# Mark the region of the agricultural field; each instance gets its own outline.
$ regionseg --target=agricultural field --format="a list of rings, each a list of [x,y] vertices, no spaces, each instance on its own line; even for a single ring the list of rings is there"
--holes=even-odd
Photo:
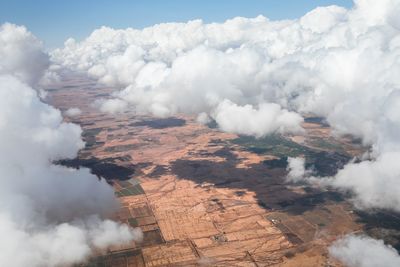
[[[59,161],[59,164],[74,168],[87,167],[101,179],[106,179],[113,187],[121,207],[113,218],[134,228],[139,227],[143,233],[143,241],[123,247],[114,248],[91,259],[85,266],[283,266],[342,266],[328,256],[327,247],[340,236],[349,233],[367,232],[383,238],[391,236],[391,244],[398,246],[398,239],[393,239],[393,233],[398,233],[400,223],[393,225],[383,225],[373,217],[354,211],[346,195],[328,190],[321,190],[302,183],[288,184],[285,180],[288,157],[304,157],[308,168],[317,176],[333,175],[346,163],[365,152],[366,148],[350,138],[333,138],[325,122],[311,117],[305,121],[303,126],[308,134],[301,135],[272,135],[260,139],[221,132],[213,125],[200,125],[190,115],[159,119],[127,112],[116,117],[101,113],[89,105],[97,99],[99,92],[106,98],[109,88],[97,88],[96,92],[78,87],[62,88],[51,91],[53,104],[66,111],[68,103],[66,99],[79,97],[82,114],[73,121],[81,125],[86,146],[80,152],[76,159]],[[65,84],[77,82],[66,80]]]

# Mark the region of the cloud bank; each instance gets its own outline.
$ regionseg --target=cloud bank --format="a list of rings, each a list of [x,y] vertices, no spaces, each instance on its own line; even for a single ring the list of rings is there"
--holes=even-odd
[[[23,27],[5,24],[0,27],[0,113],[0,177],[1,181],[0,194],[0,266],[68,266],[83,261],[91,254],[93,249],[102,250],[113,244],[130,242],[135,238],[140,238],[141,233],[104,218],[114,211],[118,206],[112,189],[104,180],[100,180],[87,169],[74,170],[52,164],[55,160],[75,157],[78,151],[84,145],[80,137],[81,131],[79,126],[69,123],[64,123],[60,111],[42,102],[38,96],[38,91],[33,88],[39,81],[46,70],[50,58],[42,51],[41,43]]]
[[[364,144],[371,146],[372,161],[348,164],[336,177],[330,178],[330,183],[342,190],[354,192],[358,206],[366,208],[387,208],[399,211],[400,173],[394,161],[400,157],[400,111],[400,17],[400,0],[355,0],[352,10],[334,6],[316,8],[299,19],[292,20],[272,21],[262,16],[250,19],[238,17],[222,23],[205,24],[200,19],[183,23],[163,23],[142,30],[132,29],[118,30],[105,27],[96,30],[81,43],[69,38],[63,47],[52,52],[52,60],[60,66],[84,72],[101,82],[123,88],[114,94],[114,99],[104,102],[101,107],[102,111],[119,112],[128,108],[162,117],[169,116],[180,112],[199,115],[198,120],[205,123],[212,117],[222,130],[259,137],[275,132],[299,132],[302,114],[312,114],[325,117],[337,134],[349,134],[361,138]]]

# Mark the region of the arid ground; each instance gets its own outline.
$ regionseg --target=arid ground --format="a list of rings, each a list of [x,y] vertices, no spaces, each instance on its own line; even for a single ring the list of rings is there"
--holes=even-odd
[[[196,122],[195,117],[179,116],[161,119],[129,112],[113,115],[102,113],[92,104],[96,100],[107,97],[116,88],[107,88],[78,75],[64,77],[63,81],[50,87],[47,99],[51,104],[64,111],[74,106],[82,110],[82,114],[68,120],[81,125],[86,146],[74,160],[61,160],[62,165],[74,167],[86,166],[113,185],[121,207],[115,219],[135,227],[140,227],[144,234],[143,242],[122,247],[111,248],[108,254],[96,257],[83,266],[291,266],[295,267],[326,266],[341,266],[328,255],[328,247],[334,240],[347,233],[368,231],[382,238],[384,230],[393,231],[399,228],[399,219],[390,219],[396,225],[382,226],[372,216],[354,211],[346,196],[334,191],[316,189],[304,184],[285,183],[287,157],[304,156],[308,167],[312,168],[315,174],[322,176],[332,175],[349,160],[363,153],[365,149],[357,141],[347,137],[334,138],[328,125],[320,118],[308,117],[303,125],[306,130],[305,135],[293,136],[275,135],[258,139],[220,132],[213,124],[203,125]],[[391,244],[398,246],[395,239]]]

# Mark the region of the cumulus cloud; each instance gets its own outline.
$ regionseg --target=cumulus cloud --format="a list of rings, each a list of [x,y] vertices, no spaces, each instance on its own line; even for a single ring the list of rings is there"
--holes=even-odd
[[[358,208],[363,209],[386,208],[400,212],[400,198],[399,200],[400,184],[399,180],[400,174],[400,168],[398,163],[400,156],[400,152],[392,152],[390,153],[384,153],[372,161],[364,161],[360,163],[351,163],[345,166],[335,177],[321,178],[318,181],[324,185],[328,185],[341,190],[350,192],[354,194],[353,202]]]
[[[377,240],[364,236],[348,235],[334,243],[329,249],[330,255],[339,260],[347,266],[350,267],[377,267],[381,266],[390,267],[395,267],[400,266],[400,256],[396,250],[392,247],[384,244],[383,240]]]
[[[218,105],[213,114],[214,119],[222,130],[224,131],[246,135],[261,137],[276,132],[284,133],[285,132],[298,133],[302,131],[302,129],[300,125],[303,120],[301,116],[296,113],[290,112],[273,103],[263,103],[259,105],[258,109],[255,109],[250,105],[239,106],[228,100],[224,100]]]
[[[60,111],[40,101],[37,90],[32,88],[40,79],[45,70],[49,57],[41,51],[40,42],[24,28],[6,23],[0,29],[0,55],[5,59],[0,62],[0,177],[1,181],[0,194],[0,266],[66,266],[78,263],[89,257],[93,249],[102,250],[113,244],[130,242],[136,238],[140,238],[140,233],[127,227],[106,219],[118,206],[112,189],[104,180],[100,180],[87,169],[74,170],[52,164],[56,160],[75,157],[84,144],[81,139],[81,130],[79,126],[69,123],[64,123]]]
[[[82,111],[78,108],[69,108],[69,109],[65,111],[65,115],[69,117],[75,117],[81,115]]]
[[[97,107],[98,107],[101,112],[105,112],[113,114],[121,113],[126,110],[127,104],[127,103],[119,99],[112,99],[108,100],[101,100],[95,101],[94,106]]]
[[[42,43],[24,27],[16,27],[12,24],[6,23],[0,26],[0,74],[12,74],[22,81],[32,85],[36,84],[41,78],[50,62],[48,57],[42,50]]]
[[[309,173],[305,168],[305,159],[300,157],[293,158],[289,157],[288,156],[287,162],[288,160],[288,164],[287,169],[288,173],[286,179],[291,182],[297,182],[303,180],[305,176],[309,174]]]
[[[388,208],[398,210],[400,179],[399,173],[393,161],[400,152],[399,134],[400,130],[399,106],[400,102],[400,36],[400,0],[355,0],[353,8],[347,9],[336,6],[321,7],[311,11],[299,19],[278,21],[272,21],[262,16],[254,18],[234,18],[223,23],[206,24],[199,20],[182,23],[165,23],[139,30],[130,28],[119,30],[103,27],[94,31],[88,38],[81,42],[71,39],[66,42],[64,48],[53,51],[52,58],[59,66],[85,72],[101,82],[124,88],[115,94],[114,99],[103,102],[103,110],[118,111],[131,108],[140,113],[150,113],[163,118],[180,112],[197,115],[201,123],[214,119],[222,130],[248,135],[261,136],[275,132],[293,132],[299,130],[300,114],[310,114],[325,117],[337,135],[350,134],[361,139],[365,145],[371,146],[371,160],[363,163],[350,163],[336,176],[323,180],[339,189],[353,192],[357,206],[368,208]]]
[[[132,107],[139,113],[150,113],[156,116],[165,117],[181,112],[192,114],[201,114],[202,118],[212,117],[220,112],[222,107],[226,107],[225,101],[230,101],[236,105],[247,106],[252,109],[265,108],[264,100],[259,98],[260,90],[257,85],[258,81],[254,80],[264,63],[269,60],[266,55],[251,47],[241,46],[239,39],[233,48],[225,44],[224,38],[220,39],[219,35],[223,34],[227,38],[236,31],[242,24],[261,25],[269,20],[263,17],[249,20],[241,18],[237,18],[227,22],[223,29],[220,25],[205,25],[200,21],[193,21],[186,24],[175,23],[158,25],[141,31],[131,29],[123,30],[116,30],[105,28],[97,29],[84,43],[77,43],[71,40],[67,42],[65,48],[54,51],[52,55],[53,60],[65,66],[84,71],[101,82],[126,88],[115,95],[115,99],[104,101],[101,106],[102,111],[117,112]],[[273,125],[266,127],[264,122],[262,128],[266,131],[255,130],[260,136],[270,133],[272,129],[278,130],[291,129],[298,127],[293,125],[289,127],[287,119],[293,120],[287,111],[287,116],[282,116],[281,121],[275,121],[273,116],[264,116]],[[98,43],[102,38],[103,53],[89,43]],[[271,110],[284,110],[277,103],[269,105]],[[236,125],[237,133],[247,129],[239,129]],[[86,59],[80,58],[79,53]]]
[[[104,110],[119,111],[132,106],[139,112],[149,112],[157,116],[166,117],[178,112],[212,114],[216,107],[226,99],[240,106],[251,105],[256,108],[263,103],[275,103],[291,111],[310,112],[327,117],[329,122],[341,133],[348,133],[363,137],[366,144],[371,144],[377,139],[375,122],[379,117],[379,105],[371,109],[376,100],[382,101],[398,82],[395,76],[396,57],[398,42],[395,11],[398,7],[397,1],[374,1],[360,0],[355,2],[355,9],[349,10],[335,6],[317,8],[297,20],[271,21],[261,16],[253,19],[235,18],[220,24],[215,23],[205,24],[199,20],[182,23],[166,23],[140,30],[133,29],[119,30],[104,27],[95,31],[84,42],[78,43],[71,39],[65,43],[65,47],[52,52],[53,60],[64,66],[83,71],[102,82],[112,85],[127,87],[115,96],[119,101],[111,100],[104,102]],[[384,88],[383,82],[393,86]],[[383,74],[388,77],[377,78]],[[378,86],[381,90],[374,90]]]
[[[313,176],[311,170],[306,170],[304,158],[288,158],[288,169],[287,181],[292,182],[304,181],[322,188],[330,187],[348,193],[352,195],[352,201],[356,208],[361,209],[373,210],[378,208],[394,210],[400,212],[400,200],[398,194],[400,191],[400,184],[398,180],[400,176],[400,169],[398,162],[400,156],[400,152],[388,152],[381,154],[372,160],[368,160],[357,163],[351,162],[344,166],[335,176],[329,177],[319,177]]]
[[[199,114],[198,115],[196,119],[197,122],[201,124],[205,125],[211,122],[212,122],[212,121],[208,114],[204,112],[203,112]]]

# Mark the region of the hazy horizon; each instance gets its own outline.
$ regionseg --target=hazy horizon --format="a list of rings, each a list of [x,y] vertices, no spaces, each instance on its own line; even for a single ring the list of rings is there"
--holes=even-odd
[[[318,6],[338,5],[348,8],[353,5],[352,0],[313,0],[309,1],[287,0],[278,1],[270,0],[252,0],[248,1],[230,0],[223,0],[215,1],[209,0],[196,2],[179,0],[165,1],[160,0],[142,1],[134,1],[124,0],[116,2],[105,0],[95,1],[91,0],[87,1],[60,1],[42,0],[34,1],[12,0],[1,0],[0,5],[0,24],[7,22],[25,26],[43,42],[47,51],[61,46],[69,38],[81,40],[88,36],[92,31],[103,26],[121,29],[130,27],[138,29],[152,26],[159,23],[178,22],[200,19],[207,23],[216,22],[220,23],[237,16],[250,18],[262,15],[272,20],[292,19],[299,18]]]

